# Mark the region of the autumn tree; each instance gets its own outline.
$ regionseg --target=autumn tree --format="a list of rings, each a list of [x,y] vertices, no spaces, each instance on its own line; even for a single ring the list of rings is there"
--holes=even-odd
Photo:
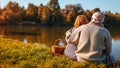
[[[75,17],[75,15],[74,6],[72,5],[66,5],[66,14],[65,12],[66,16],[66,22],[68,23],[72,22],[73,19],[71,18]]]
[[[90,10],[86,10],[85,13],[86,16],[89,21],[91,20],[92,12]]]
[[[41,22],[42,19],[42,15],[43,9],[44,7],[42,3],[38,6],[38,17]]]
[[[58,1],[59,0],[50,0],[48,4],[48,6],[50,9],[51,10],[54,12],[55,11],[60,9],[60,7]]]
[[[117,13],[115,13],[116,21],[120,26],[120,13],[115,12]]]
[[[26,11],[26,19],[30,21],[37,21],[38,11],[38,7],[36,5],[29,3],[28,7]]]
[[[6,19],[7,15],[6,17],[7,14],[7,11],[1,11],[0,16],[0,24],[5,24],[7,17]]]
[[[27,9],[23,8],[25,7],[18,6],[20,5],[16,2],[9,1],[7,5],[2,9],[0,7],[0,24],[22,24],[17,22],[21,21],[25,21],[23,20],[27,21],[27,25],[29,20],[30,22],[30,23],[34,21],[35,21],[35,23],[39,24],[43,24],[51,26],[52,25],[73,25],[74,22],[77,16],[78,15],[85,14],[90,22],[92,14],[96,12],[101,11],[99,8],[94,8],[94,9],[90,11],[89,9],[85,11],[84,10],[81,5],[82,4],[78,4],[72,5],[73,4],[66,5],[64,9],[61,9],[59,5],[58,0],[50,0],[46,6],[45,6],[42,4],[41,4],[38,6],[35,5],[31,3],[29,3]],[[120,25],[120,13],[111,13],[111,11],[103,11],[103,12],[105,15],[105,20],[104,25],[107,26]],[[22,22],[23,24],[25,23],[23,22]]]
[[[2,11],[1,7],[0,6],[0,15]]]
[[[72,7],[74,8],[74,12],[78,14],[76,15],[83,14],[84,10],[81,5],[82,4],[76,4]]]
[[[5,19],[6,20],[10,23],[15,23],[15,21],[20,21],[24,16],[23,17],[24,13],[24,8],[19,6],[19,4],[15,2],[11,2],[11,0],[5,7],[2,13],[3,16],[6,16],[4,17]]]
[[[104,12],[105,16],[104,26],[106,27],[110,27],[114,25],[116,25],[116,19],[113,13],[110,12],[112,11],[106,11]]]
[[[49,19],[52,24],[53,25],[57,25],[61,23],[61,18],[60,7],[58,1],[59,0],[50,0],[47,6],[50,8],[51,13],[51,17],[50,18],[52,19]]]
[[[98,8],[94,8],[91,12],[92,12],[93,15],[95,12],[99,12],[102,11]]]
[[[64,10],[63,13],[63,14],[66,19],[66,23],[73,24],[78,14],[79,15],[83,14],[84,11],[81,5],[79,4],[74,4],[76,5],[68,4],[70,5],[66,5]]]
[[[51,23],[49,22],[50,14],[51,13],[49,8],[46,6],[44,6],[41,14],[41,18],[42,24],[44,24]]]
[[[2,18],[2,10],[0,6],[0,23],[1,23],[3,19]]]

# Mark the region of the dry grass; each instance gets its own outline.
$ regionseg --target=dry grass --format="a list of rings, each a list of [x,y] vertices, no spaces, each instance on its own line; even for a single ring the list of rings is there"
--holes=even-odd
[[[0,68],[108,68],[103,64],[87,63],[81,63],[76,61],[70,60],[72,59],[65,57],[67,56],[59,56],[52,54],[51,53],[51,48],[47,47],[44,47],[44,46],[40,44],[36,44],[28,43],[26,44],[20,41],[8,39],[4,38],[6,37],[0,36]],[[116,67],[115,66],[117,67],[116,68],[119,68],[120,64],[118,60],[116,64],[118,65],[115,65],[114,66],[114,68]]]

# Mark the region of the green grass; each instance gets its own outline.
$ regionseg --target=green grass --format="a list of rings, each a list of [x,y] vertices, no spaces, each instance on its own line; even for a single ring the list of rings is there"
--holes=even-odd
[[[44,47],[44,46],[40,44],[36,44],[28,43],[26,44],[20,41],[15,40],[7,39],[2,36],[0,36],[0,68],[105,68],[105,65],[101,64],[97,65],[99,64],[87,63],[81,63],[76,61],[70,60],[72,59],[65,57],[67,56],[58,56],[51,54],[51,48],[47,47]]]

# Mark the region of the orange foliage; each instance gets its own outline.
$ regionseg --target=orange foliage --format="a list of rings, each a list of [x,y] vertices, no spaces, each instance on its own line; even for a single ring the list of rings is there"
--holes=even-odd
[[[6,19],[7,18],[3,15],[0,15],[0,21],[2,21]]]

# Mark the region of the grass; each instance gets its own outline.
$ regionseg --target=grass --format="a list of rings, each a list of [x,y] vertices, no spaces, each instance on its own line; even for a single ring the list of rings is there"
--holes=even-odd
[[[26,43],[26,44],[20,41],[16,40],[6,39],[5,37],[1,36],[0,37],[0,68],[105,68],[107,67],[103,64],[87,63],[88,62],[84,63],[81,63],[76,61],[70,60],[72,59],[65,57],[67,56],[59,56],[51,54],[51,48],[49,47],[44,47],[43,45],[39,44]]]

